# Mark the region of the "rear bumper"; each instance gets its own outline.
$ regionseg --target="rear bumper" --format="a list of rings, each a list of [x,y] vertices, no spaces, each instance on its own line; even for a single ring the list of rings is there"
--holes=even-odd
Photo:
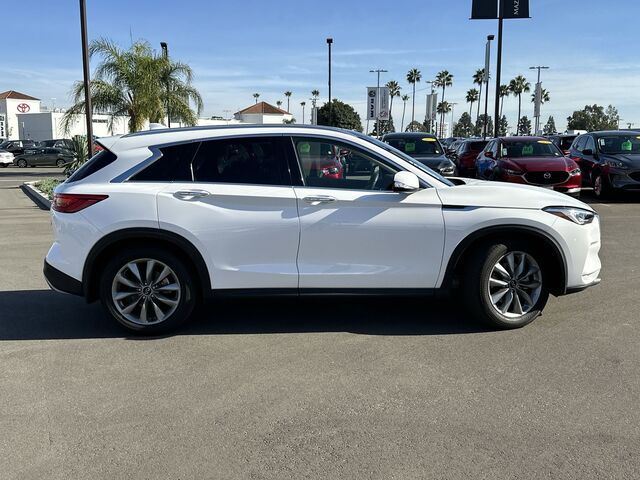
[[[83,287],[81,282],[53,267],[45,260],[44,263],[43,273],[46,280],[50,287],[54,290],[65,293],[82,296],[83,294]]]

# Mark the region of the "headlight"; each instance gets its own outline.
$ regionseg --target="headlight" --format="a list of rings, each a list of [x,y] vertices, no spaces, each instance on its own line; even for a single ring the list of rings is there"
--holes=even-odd
[[[570,176],[576,176],[581,174],[581,172],[580,167],[569,172]]]
[[[589,210],[572,207],[549,207],[542,209],[546,212],[571,221],[577,224],[582,225],[592,223],[596,215],[596,213]]]
[[[455,169],[455,165],[453,163],[449,162],[443,162],[438,165],[438,170],[442,173],[454,173]]]
[[[606,159],[605,161],[604,159],[604,164],[609,166],[613,168],[624,169],[628,169],[627,165],[623,162],[618,160],[610,159]]]

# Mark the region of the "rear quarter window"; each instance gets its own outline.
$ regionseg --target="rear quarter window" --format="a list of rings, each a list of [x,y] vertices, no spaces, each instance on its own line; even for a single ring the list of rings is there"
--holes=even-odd
[[[90,159],[68,178],[67,182],[73,182],[81,180],[95,173],[113,162],[117,159],[116,155],[106,149],[99,152]]]
[[[199,142],[191,142],[182,144],[160,147],[161,157],[146,168],[132,177],[131,181],[168,182],[172,182],[177,181],[188,182],[192,181],[191,163],[197,151],[200,144]]]

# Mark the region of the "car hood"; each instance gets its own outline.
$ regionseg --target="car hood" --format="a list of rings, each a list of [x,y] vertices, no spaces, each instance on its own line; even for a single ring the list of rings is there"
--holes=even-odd
[[[529,157],[525,158],[503,158],[513,164],[514,164],[523,171],[527,172],[552,171],[559,171],[557,170],[565,171],[570,165],[565,157]]]
[[[590,206],[576,199],[565,194],[533,186],[498,182],[492,182],[470,179],[463,179],[466,184],[438,189],[438,193],[443,205],[478,207],[541,209],[550,206],[566,206],[580,208],[593,211]]]
[[[612,155],[606,154],[602,154],[600,159],[605,160],[610,159],[624,162],[627,165],[632,168],[640,168],[640,154],[618,154]]]
[[[432,169],[436,168],[443,162],[451,162],[447,157],[443,155],[437,156],[432,155],[428,156],[424,156],[417,155],[411,157],[421,163]]]

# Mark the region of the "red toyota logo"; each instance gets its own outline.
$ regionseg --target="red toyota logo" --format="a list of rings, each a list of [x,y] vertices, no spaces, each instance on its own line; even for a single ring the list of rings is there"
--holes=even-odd
[[[17,105],[17,110],[21,113],[25,113],[29,111],[30,110],[30,106],[29,105],[25,103],[22,103]]]

